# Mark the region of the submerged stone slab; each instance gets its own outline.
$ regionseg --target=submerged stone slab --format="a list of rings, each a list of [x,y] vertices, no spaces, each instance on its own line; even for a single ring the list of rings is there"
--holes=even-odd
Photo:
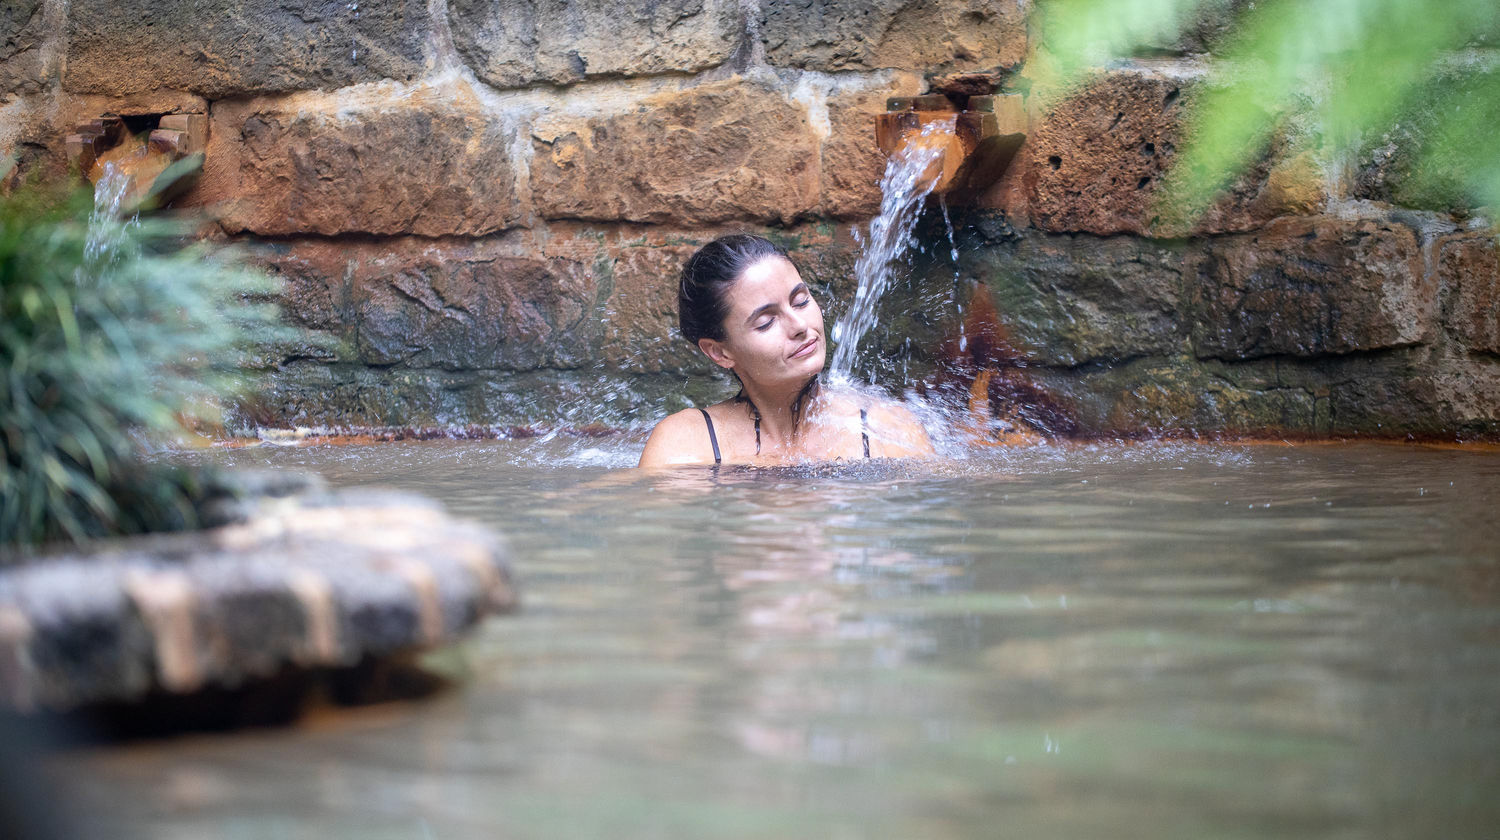
[[[698,72],[725,62],[739,46],[743,29],[739,4],[733,0],[636,0],[622,3],[603,0],[548,0],[521,3],[486,0],[449,0],[449,18],[457,51],[478,77],[500,88],[522,87],[539,82],[567,84],[590,78]]]
[[[41,88],[43,81],[43,67],[41,48],[45,35],[43,23],[45,5],[43,0],[8,0],[0,6],[0,94],[35,92]]]
[[[818,144],[804,107],[758,83],[738,78],[643,98],[627,111],[597,116],[544,116],[532,126],[531,186],[536,213],[550,219],[645,222],[686,226],[737,221],[787,224],[814,209],[818,196]]]
[[[1437,314],[1436,282],[1425,274],[1416,235],[1410,228],[1373,221],[1346,221],[1321,217],[1280,220],[1256,235],[1229,238],[1215,247],[1197,282],[1193,341],[1198,356],[1237,359],[1281,355],[1304,357],[1401,347],[1429,340]]]
[[[388,0],[360,3],[319,0],[70,0],[67,21],[67,61],[63,79],[65,88],[74,92],[125,95],[160,88],[187,90],[215,99],[240,94],[335,88],[383,79],[412,80],[422,73],[430,24],[426,0]]]
[[[488,614],[514,607],[515,595],[504,553],[495,536],[484,528],[449,518],[434,504],[413,496],[367,491],[266,500],[248,521],[200,532],[118,540],[86,553],[47,556],[0,572],[0,703],[22,710],[63,710],[86,704],[133,700],[151,691],[186,693],[209,687],[232,687],[292,668],[336,667],[449,641]]]
[[[593,265],[562,258],[521,255],[523,249],[498,240],[436,241],[401,239],[371,243],[304,242],[283,246],[264,262],[287,280],[282,304],[292,320],[302,326],[332,332],[352,359],[371,365],[456,370],[524,370],[577,367],[592,359],[601,327],[596,308],[598,284]]]
[[[510,154],[512,128],[468,98],[437,90],[431,99],[344,103],[335,97],[313,101],[254,102],[215,109],[208,153],[209,171],[193,200],[217,210],[227,231],[274,235],[309,233],[328,235],[351,233],[441,235],[480,235],[518,225],[522,214]]]
[[[894,68],[922,71],[986,69],[1016,65],[1026,54],[1026,4],[1005,0],[962,2],[952,0],[768,0],[760,5],[759,31],[768,61],[773,65],[824,71],[863,70]]]
[[[1500,250],[1493,235],[1486,232],[1448,237],[1438,242],[1439,276],[1443,291],[1443,322],[1449,333],[1459,339],[1468,351],[1500,355]]]

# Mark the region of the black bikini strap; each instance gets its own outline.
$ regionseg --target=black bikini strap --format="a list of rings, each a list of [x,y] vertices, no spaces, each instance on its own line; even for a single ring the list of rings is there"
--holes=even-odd
[[[860,409],[861,427],[861,433],[864,456],[867,460],[871,457],[870,452],[870,446],[867,428],[867,411],[864,407]]]
[[[719,448],[713,423],[708,412],[700,407],[699,411],[703,414],[713,452],[715,465],[721,464],[721,457]]]

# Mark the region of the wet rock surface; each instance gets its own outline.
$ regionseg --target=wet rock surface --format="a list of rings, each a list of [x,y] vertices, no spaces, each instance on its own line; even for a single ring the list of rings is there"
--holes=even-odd
[[[1459,235],[1445,238],[1437,244],[1440,279],[1445,297],[1443,307],[1443,321],[1449,332],[1472,352],[1500,356],[1500,251],[1493,236],[1487,233]]]
[[[234,688],[295,668],[337,667],[447,642],[488,614],[513,608],[516,600],[504,552],[496,537],[484,528],[449,518],[434,504],[417,497],[378,491],[315,492],[291,496],[264,495],[242,521],[205,531],[113,541],[91,549],[36,558],[0,572],[0,703],[18,710],[63,710],[88,704],[131,700],[153,693],[183,694],[207,688]]]
[[[770,64],[822,71],[895,68],[984,69],[1014,65],[1025,56],[1025,5],[1001,0],[966,3],[949,0],[860,0],[856,2],[769,0],[760,5],[759,32]]]
[[[1100,238],[1031,235],[1009,248],[972,249],[963,259],[965,274],[988,284],[988,290],[1017,348],[1035,363],[1067,366],[1183,351],[1187,330],[1184,307],[1185,275],[1196,255],[1183,246],[1120,237]]]
[[[743,27],[739,4],[730,0],[634,0],[624,3],[595,0],[547,0],[537,3],[495,3],[488,0],[451,0],[448,13],[457,51],[478,77],[500,88],[516,88],[539,82],[567,84],[598,76],[637,76],[665,73],[692,73],[722,64],[739,48]]]
[[[1373,221],[1347,222],[1327,219],[1284,220],[1255,235],[1231,239],[1213,250],[1213,255],[1199,279],[1194,344],[1198,355],[1232,359],[1279,355],[1306,357],[1407,346],[1429,338],[1436,316],[1436,282],[1425,273],[1416,236],[1410,229]]]
[[[69,91],[123,95],[164,88],[195,92],[213,98],[243,94],[332,88],[384,79],[411,80],[422,71],[430,21],[425,0],[356,3],[307,0],[72,0],[68,6],[66,45],[68,59],[62,82]]]

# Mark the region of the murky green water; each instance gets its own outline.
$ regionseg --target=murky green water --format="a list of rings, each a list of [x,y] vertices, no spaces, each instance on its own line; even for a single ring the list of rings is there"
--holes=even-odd
[[[510,535],[524,612],[493,621],[439,664],[468,673],[460,688],[421,703],[362,710],[294,729],[205,736],[68,753],[57,763],[80,784],[78,812],[109,835],[160,838],[974,838],[1497,837],[1500,824],[1500,453],[1385,446],[1075,446],[996,451],[958,465],[642,475],[610,469],[632,461],[640,443],[536,441],[244,450],[215,456],[236,464],[318,470],[337,485],[380,483],[423,492]]]

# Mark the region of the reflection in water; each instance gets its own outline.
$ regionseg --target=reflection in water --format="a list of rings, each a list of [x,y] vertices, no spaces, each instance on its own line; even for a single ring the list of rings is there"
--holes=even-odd
[[[993,452],[967,462],[683,470],[649,475],[598,466],[633,463],[639,442],[553,440],[245,450],[211,456],[242,465],[317,469],[336,484],[388,483],[439,497],[456,513],[488,521],[509,535],[524,590],[522,613],[487,624],[478,638],[431,660],[464,687],[432,701],[314,719],[294,730],[207,737],[69,753],[55,763],[81,785],[80,808],[110,838],[129,828],[151,838],[509,837],[1168,837],[1489,836],[1500,817],[1492,791],[1500,769],[1500,614],[1496,598],[1500,454],[1389,447],[1039,446]]]

